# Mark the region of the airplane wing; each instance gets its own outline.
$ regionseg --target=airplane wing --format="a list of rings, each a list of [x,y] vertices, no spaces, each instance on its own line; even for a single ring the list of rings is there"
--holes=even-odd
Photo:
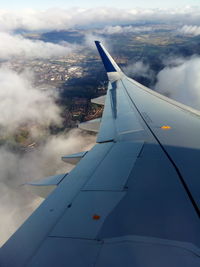
[[[57,187],[0,250],[0,266],[5,267],[42,267],[46,266],[95,267],[120,266],[151,267],[196,267],[200,265],[200,113],[195,110],[163,96],[126,77],[100,42],[96,41],[96,45],[101,57],[110,81],[105,101],[104,111],[99,127],[96,145],[90,151],[71,156],[73,161],[80,160],[76,167],[68,174],[56,179],[60,181]]]

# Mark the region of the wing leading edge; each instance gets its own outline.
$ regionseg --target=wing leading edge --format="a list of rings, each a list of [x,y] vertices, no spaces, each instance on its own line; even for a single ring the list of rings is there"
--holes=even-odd
[[[54,191],[0,250],[0,266],[77,266],[131,266],[142,267],[153,266],[157,267],[180,266],[197,267],[200,263],[200,235],[199,212],[200,203],[199,192],[200,185],[198,161],[200,154],[200,144],[198,136],[200,128],[200,121],[198,112],[158,94],[141,85],[125,76],[101,43],[96,41],[96,45],[101,57],[110,81],[106,97],[104,110],[97,139],[97,145],[83,157],[74,169],[62,180]]]

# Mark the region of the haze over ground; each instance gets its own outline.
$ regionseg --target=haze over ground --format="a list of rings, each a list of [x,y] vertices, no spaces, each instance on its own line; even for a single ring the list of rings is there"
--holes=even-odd
[[[64,1],[57,1],[54,9],[54,1],[5,1],[1,3],[0,16],[0,61],[9,61],[14,58],[34,59],[38,58],[49,59],[56,56],[63,56],[76,51],[79,45],[65,42],[57,43],[45,42],[41,40],[33,40],[26,37],[23,33],[28,32],[38,33],[59,30],[86,28],[95,28],[94,32],[85,36],[85,43],[87,47],[93,46],[94,38],[102,38],[102,34],[106,36],[118,33],[126,33],[137,32],[139,37],[142,31],[151,31],[151,23],[173,23],[177,25],[176,31],[183,35],[200,36],[200,5],[199,1],[158,1],[135,1],[133,6],[130,1],[111,1],[96,1],[92,3],[88,1],[74,1],[73,5],[78,7],[72,8]],[[18,73],[3,64],[0,70],[0,118],[1,134],[12,135],[20,125],[30,120],[44,127],[47,132],[47,137],[44,143],[34,151],[24,155],[11,151],[6,144],[0,146],[0,210],[1,214],[0,233],[1,244],[5,241],[8,237],[34,209],[40,201],[23,190],[18,184],[58,173],[66,172],[71,168],[60,161],[60,156],[87,149],[95,142],[95,137],[83,134],[77,130],[68,133],[64,132],[56,136],[47,131],[51,123],[59,125],[62,121],[60,108],[57,102],[58,96],[52,88],[42,91],[35,87],[33,82],[34,78],[31,69]],[[176,57],[164,63],[165,67],[160,72],[157,77],[156,90],[162,93],[166,93],[171,97],[197,108],[200,108],[200,59],[198,54],[185,58]],[[149,64],[140,61],[127,66],[126,72],[149,76],[152,75]],[[33,135],[40,135],[43,128],[31,133]],[[134,24],[144,22],[143,28],[139,28]],[[107,44],[112,51],[112,44]]]

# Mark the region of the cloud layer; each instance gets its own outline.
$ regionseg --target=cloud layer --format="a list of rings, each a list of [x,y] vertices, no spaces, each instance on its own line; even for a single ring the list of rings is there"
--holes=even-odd
[[[192,24],[196,23],[198,26],[200,19],[200,8],[188,6],[184,8],[170,9],[156,9],[134,8],[130,9],[106,8],[99,8],[85,9],[81,8],[61,9],[57,8],[41,11],[30,9],[19,11],[0,10],[0,31],[11,31],[19,29],[32,30],[30,31],[47,30],[64,30],[78,26],[96,26],[100,24],[103,25],[117,25],[131,23],[138,21],[149,21],[176,22],[187,24]]]
[[[12,11],[0,9],[0,60],[6,60],[23,57],[27,59],[42,58],[49,58],[63,56],[76,50],[78,46],[67,43],[62,43],[56,44],[25,38],[25,35],[19,33],[22,31],[31,31],[42,32],[54,30],[63,30],[72,29],[76,27],[86,27],[95,28],[94,35],[104,34],[108,35],[112,34],[133,33],[148,32],[154,29],[148,25],[148,22],[165,23],[172,22],[180,24],[178,32],[182,34],[198,35],[200,32],[199,26],[200,16],[200,8],[186,7],[188,8],[176,9],[142,9],[138,8],[130,9],[104,8],[82,9],[78,8],[66,9],[50,9],[42,11],[30,9],[16,12],[17,11]],[[89,38],[86,34],[86,42]],[[156,24],[156,29],[160,27]],[[104,27],[99,30],[99,26]],[[136,23],[136,25],[129,25]]]
[[[170,62],[171,66],[168,66],[161,71],[159,73],[157,77],[158,81],[155,87],[155,90],[176,100],[197,109],[200,109],[200,71],[199,73],[200,67],[200,57],[198,56],[182,61],[184,59],[178,60],[174,59],[174,66],[172,66],[172,61]],[[177,65],[177,62],[181,63]]]
[[[130,33],[134,33],[147,32],[152,31],[152,27],[146,26],[136,27],[138,26],[123,26],[118,25],[114,26],[107,26],[102,29],[103,30],[98,30],[98,33],[103,34],[107,34],[107,35],[111,34],[115,34]]]
[[[8,132],[13,132],[21,125],[27,123],[33,123],[41,125],[48,127],[50,124],[54,124],[58,125],[61,121],[60,116],[60,111],[59,107],[55,103],[56,95],[55,90],[50,89],[47,91],[43,91],[33,86],[33,76],[31,72],[27,71],[19,74],[9,69],[1,67],[0,70],[0,126]]]
[[[179,29],[179,32],[185,35],[190,35],[195,36],[200,35],[200,26],[194,25],[185,25]]]
[[[144,64],[144,62],[142,61],[138,61],[132,64],[129,64],[129,65],[123,68],[123,70],[127,76],[138,76],[142,77],[151,78],[153,75],[153,71],[151,70],[149,65],[148,64]]]
[[[15,58],[31,59],[38,58],[50,58],[54,57],[65,56],[71,52],[75,49],[76,49],[76,46],[68,43],[56,44],[45,42],[38,40],[32,40],[25,38],[21,35],[16,35],[9,33],[4,32],[0,32],[0,59],[7,60]]]

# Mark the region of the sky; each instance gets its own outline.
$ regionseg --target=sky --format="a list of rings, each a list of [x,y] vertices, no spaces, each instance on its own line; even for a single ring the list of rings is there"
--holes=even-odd
[[[161,8],[180,7],[189,5],[190,6],[200,6],[200,1],[198,0],[170,0],[166,1],[154,0],[148,1],[150,0],[133,0],[135,1],[126,0],[120,1],[122,0],[97,0],[93,1],[89,0],[84,1],[78,0],[69,1],[63,0],[56,0],[58,1],[52,0],[28,0],[30,1],[24,0],[9,0],[7,1],[1,1],[0,8],[11,9],[19,9],[28,8],[45,9],[55,7],[65,8],[74,7],[78,7],[91,8],[101,6],[107,7],[130,8],[138,7],[155,8]]]

